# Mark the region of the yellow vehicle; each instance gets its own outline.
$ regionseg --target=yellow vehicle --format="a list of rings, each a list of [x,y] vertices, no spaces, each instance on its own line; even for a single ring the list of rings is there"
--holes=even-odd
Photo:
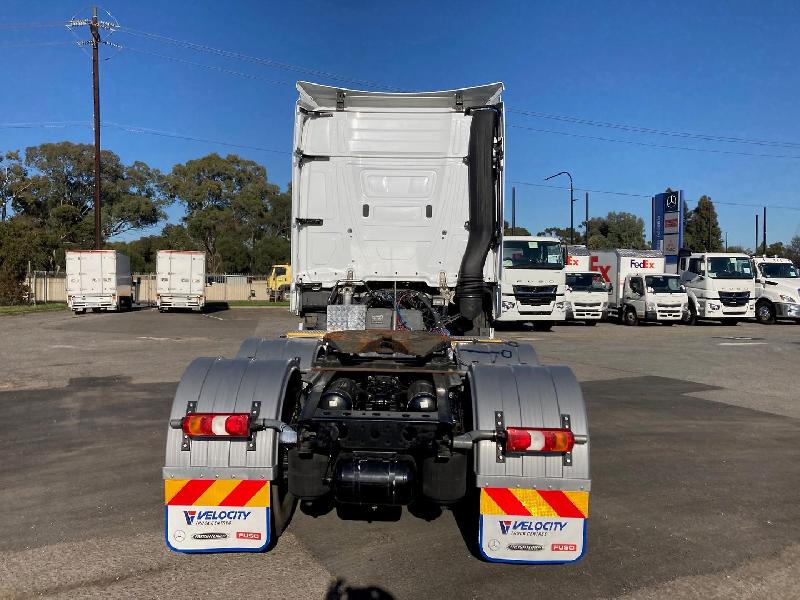
[[[267,286],[270,297],[274,297],[277,300],[288,300],[292,278],[291,265],[285,264],[279,264],[272,267],[268,276],[267,282]]]

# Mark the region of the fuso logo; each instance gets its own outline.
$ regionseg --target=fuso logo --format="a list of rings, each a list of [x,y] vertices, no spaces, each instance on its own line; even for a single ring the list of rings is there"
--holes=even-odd
[[[261,540],[261,532],[236,532],[236,538],[246,540]]]
[[[580,265],[578,259],[572,256],[568,256],[567,259],[567,265],[574,266]]]
[[[655,268],[655,264],[653,261],[645,259],[641,261],[637,261],[631,258],[630,265],[631,268],[644,269],[651,269]]]
[[[573,552],[577,551],[577,544],[571,544],[555,543],[551,545],[551,551],[569,551]]]
[[[609,273],[611,266],[609,265],[598,265],[599,257],[593,255],[590,259],[590,270],[600,272],[605,282],[610,282]]]

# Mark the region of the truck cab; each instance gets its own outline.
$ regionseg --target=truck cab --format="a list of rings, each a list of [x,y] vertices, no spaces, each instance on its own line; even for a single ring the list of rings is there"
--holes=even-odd
[[[601,274],[590,270],[590,253],[586,246],[580,245],[568,246],[565,274],[565,316],[567,321],[576,320],[592,326],[601,320],[606,318],[608,314],[608,287],[605,283]]]
[[[780,319],[791,319],[800,324],[800,270],[788,259],[784,258],[760,256],[752,258],[756,268],[756,278],[755,282],[756,296],[755,317],[757,321],[763,324],[773,324]]]
[[[565,284],[565,247],[557,238],[538,236],[504,236],[502,246],[501,295],[500,312],[496,320],[501,323],[518,322],[532,322],[535,330],[548,330],[557,321],[564,321],[566,316],[564,304]]]
[[[684,321],[692,325],[700,319],[716,320],[733,324],[742,319],[755,317],[755,270],[751,258],[747,255],[735,253],[686,253],[679,258],[679,274],[688,294],[688,305],[689,311]]]
[[[672,324],[683,319],[688,297],[685,288],[677,275],[665,273],[632,273],[625,276],[623,293],[625,310],[622,316],[624,323],[628,325],[636,325],[639,321],[654,322],[661,322],[665,324]]]
[[[291,265],[285,264],[278,264],[271,267],[267,280],[267,286],[269,295],[277,300],[284,300],[288,299],[291,286],[292,276]]]

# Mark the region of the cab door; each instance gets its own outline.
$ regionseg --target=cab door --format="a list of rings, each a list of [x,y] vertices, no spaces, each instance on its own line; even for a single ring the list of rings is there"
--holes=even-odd
[[[637,275],[635,276],[630,276],[626,282],[626,303],[634,307],[638,318],[644,319],[645,315],[645,297],[646,297],[643,277]]]

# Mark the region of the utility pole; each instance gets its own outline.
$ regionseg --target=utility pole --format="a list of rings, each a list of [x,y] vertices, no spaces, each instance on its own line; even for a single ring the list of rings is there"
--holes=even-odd
[[[766,256],[767,250],[767,237],[766,239],[767,231],[767,208],[766,205],[763,209],[763,217],[762,221],[763,221],[762,225],[763,229],[762,231],[763,255]]]
[[[589,224],[589,193],[585,191],[585,243],[588,248],[589,236],[589,232],[588,228]]]
[[[101,39],[100,34],[100,29],[105,29],[111,32],[115,31],[120,25],[111,22],[98,20],[97,11],[97,6],[93,6],[91,19],[71,19],[67,24],[68,28],[79,26],[88,26],[91,36],[91,41],[79,41],[78,45],[92,45],[92,72],[94,132],[94,200],[95,249],[101,249],[102,244],[101,229],[101,165],[100,154],[101,150],[100,141],[100,100],[99,77],[99,44],[115,45]]]
[[[759,216],[756,212],[755,217],[755,237],[754,254],[758,254],[759,244]]]
[[[566,171],[562,171],[548,177],[543,180],[546,181],[558,176],[563,175],[567,175],[569,179],[570,183],[569,192],[570,190],[570,245],[574,244],[574,203],[575,201],[574,196],[573,183],[573,179],[570,173]]]
[[[516,190],[515,186],[512,186],[512,212],[511,231],[511,235],[515,235],[515,219],[516,197]]]

